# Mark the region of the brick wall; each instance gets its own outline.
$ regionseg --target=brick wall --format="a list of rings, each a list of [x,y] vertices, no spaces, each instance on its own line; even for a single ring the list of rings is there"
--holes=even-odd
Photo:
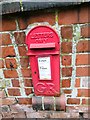
[[[64,93],[66,97],[66,105],[69,109],[69,107],[78,106],[85,106],[89,104],[90,103],[89,99],[90,95],[89,93],[90,91],[89,87],[90,83],[89,81],[90,71],[89,60],[90,54],[89,56],[90,49],[89,44],[90,46],[90,35],[89,33],[90,29],[90,25],[89,14],[90,6],[88,5],[81,5],[83,6],[73,7],[68,7],[61,9],[60,8],[51,10],[43,10],[39,11],[14,14],[3,15],[2,20],[0,24],[2,24],[2,28],[0,28],[0,47],[1,51],[0,56],[0,87],[1,89],[5,89],[6,92],[8,97],[16,97],[20,105],[21,104],[32,104],[32,96],[34,93],[32,81],[32,77],[31,72],[29,60],[28,56],[26,55],[27,51],[27,47],[25,43],[25,38],[28,31],[35,26],[43,24],[48,25],[55,29],[60,37],[61,48],[60,53],[60,59],[61,57],[60,65],[60,69],[61,73],[60,77],[61,89],[61,93]]]

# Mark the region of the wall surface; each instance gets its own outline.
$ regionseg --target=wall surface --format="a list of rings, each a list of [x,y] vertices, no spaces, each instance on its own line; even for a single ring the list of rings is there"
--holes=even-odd
[[[66,97],[66,102],[67,110],[71,107],[75,107],[82,106],[85,108],[89,106],[90,104],[90,98],[89,100],[90,94],[90,87],[89,89],[90,83],[90,79],[89,81],[90,75],[90,63],[89,59],[90,55],[90,32],[89,34],[90,28],[90,21],[89,17],[90,5],[88,4],[84,5],[75,7],[67,7],[62,9],[58,8],[59,9],[46,10],[31,12],[26,12],[14,14],[10,14],[2,16],[2,21],[0,21],[2,25],[0,29],[0,51],[1,49],[0,56],[0,88],[5,90],[8,97],[16,97],[18,101],[19,104],[32,104],[32,97],[34,93],[34,91],[32,81],[32,75],[28,56],[26,55],[27,51],[27,47],[25,43],[25,38],[29,30],[38,25],[48,25],[57,31],[58,34],[60,38],[61,49],[60,50],[60,59],[61,57],[60,66],[60,72],[61,70],[60,81],[61,93],[64,93]]]

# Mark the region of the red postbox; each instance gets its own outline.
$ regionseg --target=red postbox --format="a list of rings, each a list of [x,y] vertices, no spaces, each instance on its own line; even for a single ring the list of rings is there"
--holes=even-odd
[[[58,35],[55,30],[48,26],[37,26],[35,27],[29,31],[26,37],[26,43],[28,47],[28,51],[27,55],[28,55],[30,59],[30,63],[32,74],[32,78],[33,82],[34,90],[35,95],[40,96],[59,96],[60,94],[60,39]]]

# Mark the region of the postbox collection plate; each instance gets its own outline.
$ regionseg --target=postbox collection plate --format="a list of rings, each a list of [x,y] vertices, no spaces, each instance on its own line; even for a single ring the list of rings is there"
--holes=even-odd
[[[27,55],[29,56],[30,60],[31,69],[32,73],[32,78],[33,82],[34,90],[35,95],[40,96],[59,96],[60,94],[60,39],[56,31],[50,27],[48,26],[36,26],[28,32],[26,39],[26,43],[28,47],[28,51]]]
[[[51,80],[51,65],[50,56],[46,56],[48,57],[38,57],[38,62],[39,76],[39,80]]]

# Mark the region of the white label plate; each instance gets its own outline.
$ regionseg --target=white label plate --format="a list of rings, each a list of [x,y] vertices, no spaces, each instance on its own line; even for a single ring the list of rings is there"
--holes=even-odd
[[[41,80],[51,80],[51,72],[50,61],[50,57],[39,57],[38,60],[39,74],[40,81]]]

